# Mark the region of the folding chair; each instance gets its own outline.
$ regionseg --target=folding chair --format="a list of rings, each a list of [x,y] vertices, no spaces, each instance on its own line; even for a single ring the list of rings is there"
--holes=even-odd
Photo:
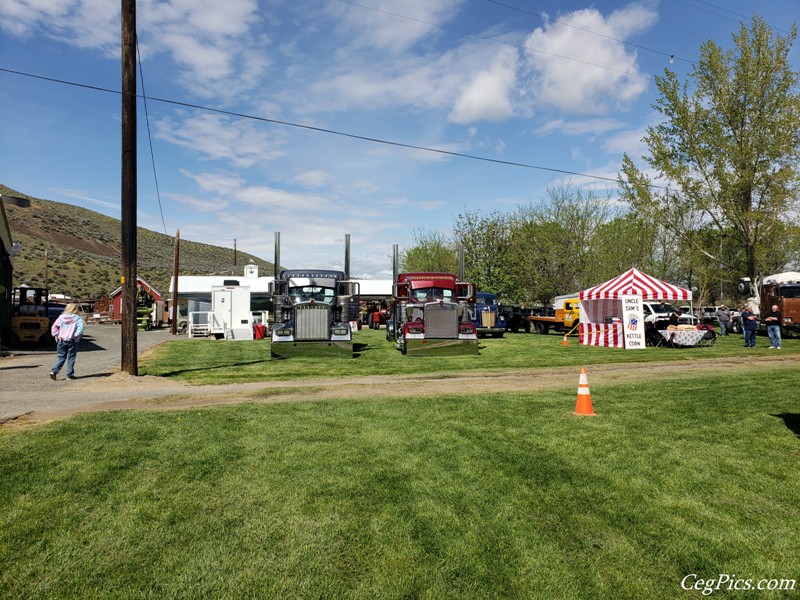
[[[714,346],[716,341],[717,335],[713,329],[710,329],[705,332],[705,334],[700,340],[697,345],[699,347],[709,347]]]

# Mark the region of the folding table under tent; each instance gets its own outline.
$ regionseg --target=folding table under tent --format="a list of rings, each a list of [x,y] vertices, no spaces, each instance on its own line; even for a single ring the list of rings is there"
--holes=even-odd
[[[581,304],[581,321],[579,325],[579,340],[581,345],[588,345],[614,347],[624,347],[624,323],[611,321],[616,317],[620,317],[622,313],[622,295],[640,295],[643,301],[682,300],[692,302],[692,291],[673,285],[641,272],[634,268],[610,280],[580,292],[579,297]]]

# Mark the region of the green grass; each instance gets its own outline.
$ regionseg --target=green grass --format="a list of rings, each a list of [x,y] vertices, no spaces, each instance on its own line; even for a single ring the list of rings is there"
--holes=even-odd
[[[139,361],[139,374],[171,377],[196,384],[207,384],[296,379],[312,377],[331,377],[372,375],[449,373],[455,371],[511,371],[522,368],[546,368],[562,366],[584,366],[609,363],[683,361],[738,356],[760,356],[770,354],[767,338],[759,338],[756,350],[744,350],[741,335],[721,336],[714,347],[680,349],[674,348],[649,348],[639,351],[579,346],[577,338],[570,338],[568,346],[563,348],[561,335],[509,334],[501,339],[480,339],[480,356],[454,357],[411,357],[403,355],[385,340],[385,331],[363,329],[354,335],[356,358],[327,360],[296,358],[284,360],[270,360],[269,341],[218,341],[203,339],[170,341]],[[780,353],[800,356],[800,340],[785,340]]]
[[[755,578],[797,578],[800,571],[800,487],[796,483],[800,456],[800,366],[774,366],[755,372],[675,379],[652,387],[591,384],[597,417],[574,417],[575,385],[541,393],[429,399],[338,401],[238,406],[176,412],[124,412],[82,416],[44,426],[0,434],[0,596],[7,598],[147,597],[364,598],[685,598],[679,582],[688,573],[715,578],[720,572]],[[735,592],[735,598],[787,596]],[[535,348],[546,340],[530,336]]]

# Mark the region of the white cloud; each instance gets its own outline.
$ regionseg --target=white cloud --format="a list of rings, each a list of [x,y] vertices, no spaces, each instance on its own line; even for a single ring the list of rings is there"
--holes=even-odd
[[[202,114],[198,116],[188,117],[179,122],[169,117],[156,122],[156,137],[201,154],[208,159],[229,161],[234,166],[246,168],[285,156],[284,141],[275,135],[269,136],[274,132],[266,125],[243,119],[234,120],[227,116],[216,114]]]
[[[495,53],[490,67],[475,73],[456,99],[450,116],[450,120],[457,123],[472,123],[479,120],[499,121],[510,117],[513,113],[512,105],[510,97],[515,87],[518,58],[515,49],[508,48]]]
[[[544,136],[555,134],[563,135],[578,136],[590,134],[601,134],[620,129],[625,125],[614,119],[592,119],[573,121],[562,119],[554,119],[544,124],[536,130],[537,135]]]
[[[106,209],[110,209],[117,212],[121,210],[120,202],[112,202],[98,199],[85,195],[85,192],[75,189],[58,188],[53,190],[56,194],[64,197],[78,200],[82,200],[102,207]]]
[[[606,139],[603,145],[603,149],[607,152],[620,154],[625,153],[632,157],[638,158],[647,152],[647,147],[643,140],[646,133],[643,129],[635,129],[621,132]]]
[[[120,3],[103,0],[63,0],[59,2],[28,0],[3,0],[0,4],[0,27],[11,34],[24,37],[40,33],[54,39],[59,39],[78,47],[87,48],[100,48],[107,52],[119,47],[120,41],[119,21]]]
[[[270,63],[265,49],[270,39],[255,34],[254,29],[260,22],[257,0],[139,0],[137,8],[137,33],[144,63],[160,54],[167,54],[183,71],[176,79],[193,92],[204,97],[232,97],[252,87]],[[109,58],[118,59],[120,52],[120,4],[111,0],[4,0],[0,5],[0,27],[14,35],[22,37],[40,34],[76,47],[98,50]]]
[[[646,31],[655,23],[657,16],[655,11],[641,5],[632,4],[611,14],[606,18],[597,10],[592,8],[580,10],[559,17],[557,22],[536,29],[525,41],[527,61],[532,71],[531,86],[534,98],[542,103],[554,106],[563,111],[582,114],[603,114],[614,108],[623,107],[638,97],[647,89],[647,79],[640,76],[636,53],[627,51],[624,44],[614,40]],[[594,36],[587,31],[597,32],[609,37]],[[566,56],[575,60],[565,60]]]
[[[442,25],[455,15],[457,9],[464,0],[406,0],[399,4],[393,0],[373,0],[369,2],[363,2],[361,6],[349,6],[344,3],[332,1],[327,5],[328,12],[338,21],[337,30],[351,41],[351,45],[358,48],[369,47],[396,53],[403,53],[422,40],[440,34],[442,30],[427,23]],[[407,18],[395,16],[400,14]]]
[[[190,195],[167,192],[162,192],[163,196],[168,199],[181,204],[187,206],[193,210],[205,213],[216,212],[220,212],[227,208],[230,203],[216,198],[212,199],[201,199]]]
[[[233,194],[239,189],[245,187],[246,181],[241,177],[232,173],[217,172],[211,173],[207,172],[195,174],[185,169],[180,169],[180,173],[184,176],[193,179],[198,186],[202,191],[224,196]]]
[[[318,170],[309,170],[298,172],[292,177],[293,181],[305,187],[311,187],[318,188],[323,187],[331,183],[334,179],[332,175],[326,171],[317,169]]]
[[[518,58],[516,49],[498,46],[490,42],[470,40],[460,46],[442,53],[407,55],[379,60],[371,55],[366,61],[364,55],[340,56],[336,66],[321,76],[295,103],[299,112],[344,111],[359,109],[377,111],[399,107],[416,111],[439,110],[449,111],[451,122],[468,123],[484,120],[499,121],[512,115],[517,91],[516,76]]]

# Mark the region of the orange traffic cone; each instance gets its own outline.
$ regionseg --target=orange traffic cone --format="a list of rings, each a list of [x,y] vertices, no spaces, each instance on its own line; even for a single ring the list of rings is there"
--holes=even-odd
[[[593,409],[586,372],[585,368],[581,368],[578,388],[576,405],[574,413],[576,415],[597,416]]]
[[[562,344],[562,346],[568,346],[567,334],[566,336],[566,333],[563,337]]]

